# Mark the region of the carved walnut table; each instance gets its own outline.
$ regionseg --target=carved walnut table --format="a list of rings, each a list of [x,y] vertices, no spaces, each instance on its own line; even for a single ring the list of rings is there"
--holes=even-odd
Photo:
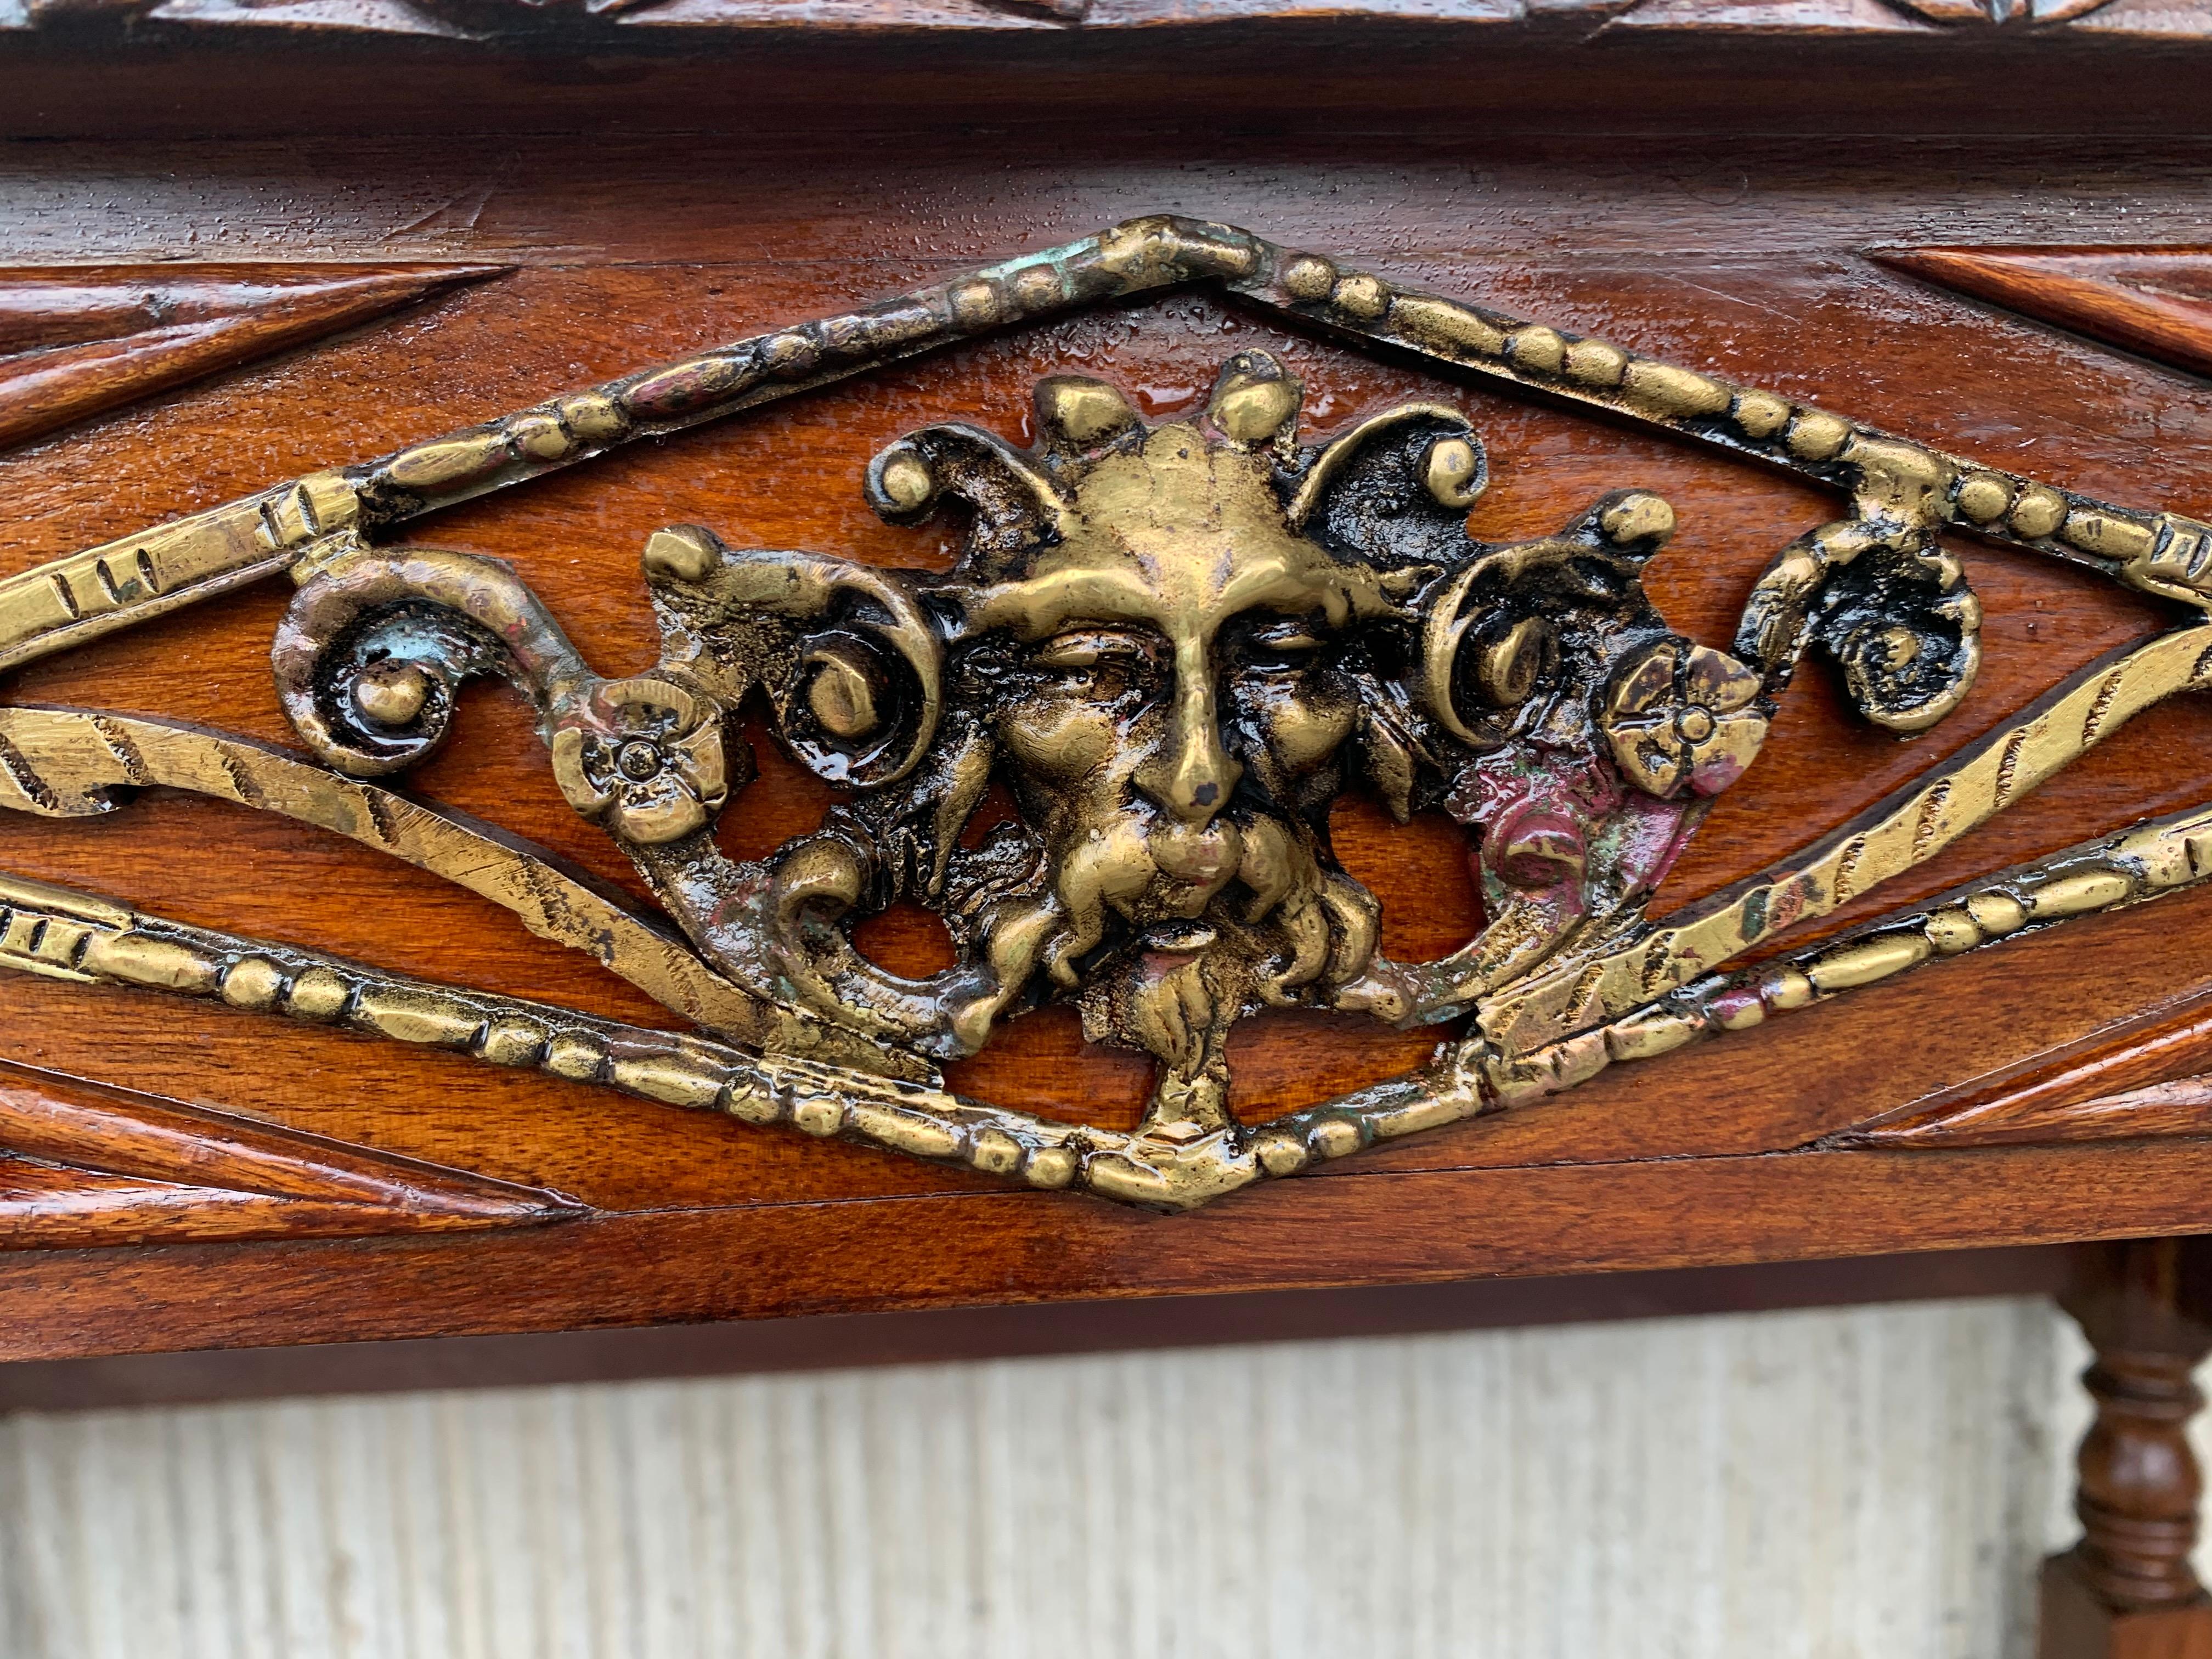
[[[2212,488],[2211,9],[2190,0],[1555,0],[1306,13],[1296,1],[656,1],[576,7],[462,0],[0,0],[0,1352],[32,1360],[1040,1303],[1139,1342],[1267,1293],[1329,1293],[1338,1328],[1420,1285],[1868,1258],[1880,1286],[2064,1285],[2099,1351],[2077,1549],[2045,1571],[2047,1656],[2212,1654],[2212,1606],[2191,1576],[2191,1364],[2211,1346],[2212,954]]]

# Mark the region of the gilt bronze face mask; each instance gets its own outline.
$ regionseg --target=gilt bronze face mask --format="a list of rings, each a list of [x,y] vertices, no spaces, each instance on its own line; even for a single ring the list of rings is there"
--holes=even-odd
[[[311,759],[165,721],[83,710],[0,708],[0,805],[58,817],[115,810],[149,784],[193,789],[325,826],[469,885],[653,994],[702,1035],[633,1027],[174,923],[33,883],[8,883],[0,960],[37,973],[182,991],[1005,1174],[1168,1208],[1573,1085],[1615,1060],[1644,1058],[2031,927],[2154,896],[2212,873],[2212,812],[2147,824],[1750,969],[1725,964],[1932,855],[2149,703],[2212,673],[2212,628],[2184,627],[2097,665],[1953,761],[1778,867],[1654,924],[1644,905],[1713,799],[1754,762],[1798,659],[1812,646],[1834,659],[1859,711],[1899,732],[1923,731],[1956,707],[1978,666],[1979,606],[1943,533],[1963,530],[2082,563],[2194,610],[2206,609],[2212,532],[2186,519],[2107,507],[1607,344],[1417,294],[1222,227],[1152,219],[861,313],[763,337],[342,472],[319,475],[0,584],[0,663],[18,662],[280,568],[300,583],[273,646],[282,702]],[[1229,357],[1200,414],[1151,425],[1109,381],[1060,374],[1036,385],[1032,447],[962,423],[915,431],[875,458],[863,488],[894,524],[958,514],[964,541],[949,571],[884,570],[819,552],[735,550],[701,526],[665,528],[641,551],[660,660],[621,678],[595,673],[514,568],[471,553],[393,544],[392,530],[428,508],[994,325],[1178,281],[1213,280],[1283,314],[1786,465],[1846,495],[1848,512],[1784,549],[1755,585],[1728,651],[1676,634],[1645,598],[1641,574],[1675,523],[1657,495],[1616,492],[1538,540],[1490,544],[1466,527],[1489,470],[1482,439],[1448,402],[1411,403],[1331,433],[1305,430],[1297,380],[1264,351]],[[447,737],[465,680],[503,675],[532,698],[561,792],[633,860],[665,915],[641,914],[532,849],[384,787]],[[1074,1004],[1091,1039],[1143,1051],[1156,1066],[1150,1104],[1134,1132],[1069,1125],[945,1094],[934,1065],[976,1052],[1002,1023],[1050,1001]],[[1377,902],[1331,850],[1330,807],[1349,790],[1370,792],[1398,821],[1435,809],[1463,825],[1486,916],[1478,935],[1437,962],[1383,957]],[[1441,1028],[1431,1066],[1326,1105],[1249,1127],[1239,1120],[1225,1046],[1236,1022],[1291,1006]],[[839,792],[822,825],[756,862],[731,858],[714,834],[753,773],[740,716],[758,708],[786,750]],[[942,917],[957,961],[926,979],[892,975],[855,948],[854,926],[901,902]]]

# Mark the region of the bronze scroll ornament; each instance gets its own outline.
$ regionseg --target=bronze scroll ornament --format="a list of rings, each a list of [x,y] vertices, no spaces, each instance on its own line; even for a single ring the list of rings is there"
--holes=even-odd
[[[346,471],[322,474],[0,583],[0,662],[19,662],[282,568],[301,584],[273,647],[279,694],[312,761],[173,723],[81,710],[0,708],[0,805],[58,817],[109,811],[149,784],[198,790],[321,825],[465,883],[655,995],[704,1035],[632,1027],[176,924],[28,883],[0,890],[0,961],[33,971],[195,994],[1060,1187],[1176,1209],[1398,1136],[1570,1088],[1613,1060],[1644,1058],[2028,929],[2150,897],[2212,875],[2212,819],[2197,811],[2090,844],[1753,970],[1724,964],[1936,854],[2144,708],[2212,674],[2212,626],[2185,627],[2094,666],[1978,745],[1778,868],[1654,923],[1644,904],[1716,796],[1752,765],[1796,663],[1809,647],[1833,658],[1860,712],[1897,732],[1923,731],[1958,705],[1978,668],[1979,605],[1940,532],[1957,529],[2069,559],[2203,611],[2212,532],[2185,518],[2112,507],[1591,340],[1420,294],[1224,227],[1153,218],[854,314],[759,337]],[[1754,586],[1730,652],[1672,631],[1644,594],[1641,572],[1674,528],[1668,503],[1641,491],[1606,495],[1553,536],[1497,545],[1467,532],[1488,460],[1466,416],[1443,404],[1409,404],[1316,440],[1301,429],[1298,381],[1264,351],[1230,357],[1201,416],[1149,426],[1107,381],[1057,375],[1037,385],[1032,447],[964,423],[915,431],[875,458],[864,489],[887,520],[914,525],[957,500],[969,527],[951,571],[885,571],[814,553],[733,550],[694,526],[659,531],[642,552],[663,652],[642,673],[602,678],[511,566],[464,552],[389,544],[389,532],[421,511],[987,328],[1137,290],[1208,279],[1277,311],[1782,464],[1844,493],[1847,514],[1784,548]],[[521,848],[379,787],[444,741],[466,678],[503,675],[533,700],[561,792],[633,860],[665,915],[637,914]],[[1439,962],[1395,963],[1379,953],[1379,905],[1330,849],[1329,805],[1359,786],[1398,817],[1439,808],[1466,827],[1487,919],[1479,935]],[[1152,1056],[1154,1090],[1133,1133],[1060,1124],[949,1096],[933,1063],[975,1052],[1000,1022],[1052,1000],[1076,1005],[1088,1035]],[[1236,1117],[1225,1042],[1236,1021],[1289,1006],[1353,1012],[1401,1026],[1463,1023],[1423,1071],[1249,1129]],[[787,750],[844,793],[820,827],[755,863],[730,859],[713,835],[751,775],[736,711],[760,695]],[[853,927],[898,901],[941,915],[959,960],[927,979],[891,975],[854,948]],[[994,781],[1012,797],[1014,821],[967,834]]]

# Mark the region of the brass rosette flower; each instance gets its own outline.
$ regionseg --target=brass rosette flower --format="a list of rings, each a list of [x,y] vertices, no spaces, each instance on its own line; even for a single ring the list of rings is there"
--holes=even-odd
[[[727,797],[727,769],[719,711],[714,705],[668,680],[649,676],[600,684],[586,696],[580,719],[556,728],[551,746],[553,774],[564,797],[577,811],[624,840],[650,846],[675,842],[705,826],[722,808]]]
[[[1673,798],[1686,787],[1700,798],[1716,795],[1741,776],[1757,756],[1768,728],[1768,718],[1759,705],[1761,681],[1756,673],[1725,653],[1677,639],[1661,641],[1627,660],[1608,689],[1600,724],[1616,763],[1626,777],[1638,788],[1662,799]]]

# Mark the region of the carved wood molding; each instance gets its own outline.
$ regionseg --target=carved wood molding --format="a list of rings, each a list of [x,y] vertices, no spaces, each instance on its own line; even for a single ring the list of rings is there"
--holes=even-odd
[[[1926,281],[2191,373],[2212,374],[2212,249],[2161,247],[1930,247],[1876,250],[1873,257],[1886,265]]]
[[[196,1241],[353,1237],[535,1225],[585,1213],[561,1197],[137,1092],[59,1078],[10,1062],[0,1062],[0,1250]]]
[[[829,0],[809,5],[800,23],[783,0],[15,0],[15,9],[0,3],[0,28],[101,30],[128,23],[191,29],[246,28],[484,39],[597,34],[615,27],[757,30],[799,27],[969,35],[988,30],[1117,30],[1224,23],[1299,22],[1317,14],[1297,0]],[[2212,6],[2203,0],[1492,0],[1419,20],[1446,27],[1554,41],[1585,38],[1594,28],[1781,35],[1935,33],[1979,26],[2003,26],[2008,33],[2061,26],[2171,40],[2212,34]],[[1395,25],[1406,21],[1404,8],[1376,1],[1328,7],[1327,16]]]
[[[0,447],[19,443],[61,426],[353,327],[454,286],[497,275],[504,267],[420,265],[179,264],[0,269]]]
[[[2212,1077],[2203,1071],[2212,1060],[2212,989],[2201,989],[2169,1007],[2148,1012],[2081,1041],[2062,1045],[1996,1077],[1947,1091],[1819,1142],[1824,1146],[1929,1148],[2020,1145],[2205,1133],[2212,1126]]]

